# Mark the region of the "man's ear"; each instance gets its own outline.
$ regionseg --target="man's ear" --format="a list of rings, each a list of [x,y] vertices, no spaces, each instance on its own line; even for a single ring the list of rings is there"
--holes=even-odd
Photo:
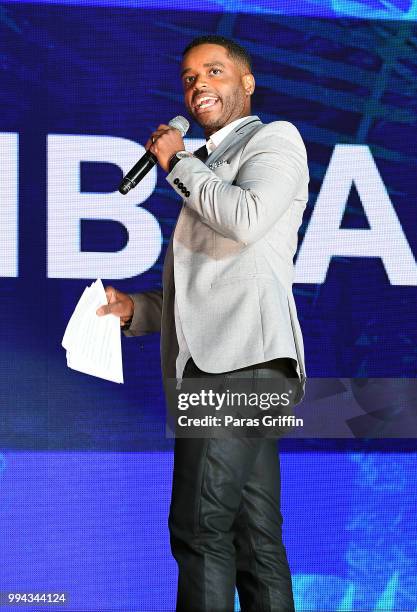
[[[254,74],[248,73],[244,75],[242,75],[242,82],[247,96],[248,95],[252,95],[255,89],[255,79],[253,75]]]

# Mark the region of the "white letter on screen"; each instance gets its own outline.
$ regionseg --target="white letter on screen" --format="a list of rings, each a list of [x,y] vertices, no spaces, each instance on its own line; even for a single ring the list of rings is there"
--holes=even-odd
[[[92,278],[121,279],[142,274],[154,264],[160,254],[162,238],[159,222],[150,212],[138,206],[152,194],[156,183],[156,166],[152,169],[136,188],[124,197],[117,190],[117,184],[113,193],[80,193],[80,162],[101,162],[112,163],[120,167],[125,175],[146,151],[142,146],[132,141],[118,137],[79,135],[49,135],[48,140],[48,278]],[[123,224],[128,232],[128,242],[124,248],[116,252],[81,252],[81,219],[92,220],[112,220]]]
[[[185,149],[188,151],[193,152],[195,151],[206,143],[206,140],[201,138],[188,138],[186,137],[182,140],[184,141]]]
[[[1,236],[0,259],[0,276],[5,277],[18,277],[18,153],[19,145],[18,134],[14,133],[0,133],[0,218]]]
[[[297,259],[295,281],[301,283],[324,283],[332,256],[369,257],[381,258],[391,285],[417,285],[417,264],[368,146],[360,145],[339,144],[335,147]],[[354,182],[369,224],[370,229],[340,229],[352,183]]]

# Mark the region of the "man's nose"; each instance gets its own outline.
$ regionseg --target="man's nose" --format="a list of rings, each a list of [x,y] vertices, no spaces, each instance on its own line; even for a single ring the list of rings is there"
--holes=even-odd
[[[206,78],[204,75],[197,75],[194,81],[194,89],[198,89],[207,87]]]

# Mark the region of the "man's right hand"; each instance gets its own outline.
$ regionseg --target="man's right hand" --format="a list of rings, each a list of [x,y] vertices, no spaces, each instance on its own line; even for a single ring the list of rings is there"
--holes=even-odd
[[[125,325],[132,317],[134,312],[134,304],[132,298],[128,295],[115,289],[113,286],[107,286],[105,289],[108,304],[104,305],[97,309],[96,314],[100,316],[111,314],[119,317],[121,326]]]

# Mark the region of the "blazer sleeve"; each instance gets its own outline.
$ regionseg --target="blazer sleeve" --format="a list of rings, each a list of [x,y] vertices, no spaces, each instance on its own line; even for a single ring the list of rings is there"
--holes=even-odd
[[[171,185],[183,198],[186,205],[198,213],[202,220],[214,230],[227,237],[245,244],[250,244],[260,239],[290,206],[303,179],[308,176],[307,155],[304,143],[298,130],[294,124],[284,121],[277,121],[266,125],[251,138],[242,151],[237,176],[232,184],[221,179],[199,159],[191,157],[180,160],[166,178]]]
[[[122,332],[127,336],[141,336],[149,333],[160,332],[161,328],[162,304],[163,294],[162,290],[155,290],[139,293],[128,294],[132,299],[134,303],[134,312],[131,324],[128,330]]]

